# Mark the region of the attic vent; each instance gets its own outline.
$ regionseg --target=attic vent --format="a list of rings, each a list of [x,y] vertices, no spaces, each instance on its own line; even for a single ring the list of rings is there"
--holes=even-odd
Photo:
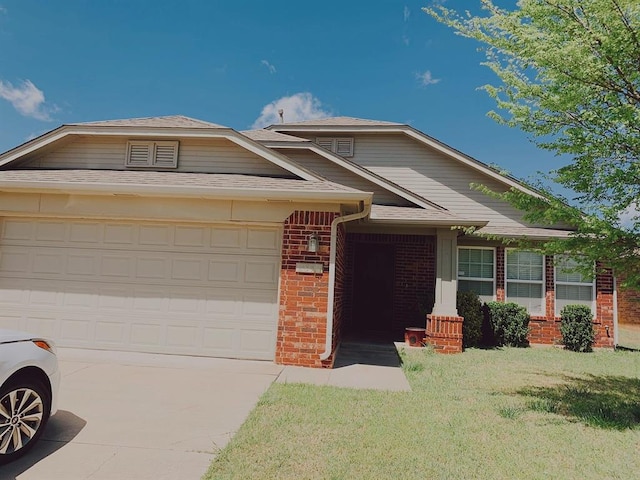
[[[316,143],[323,148],[344,157],[352,157],[354,153],[354,138],[344,137],[341,138],[337,137],[316,137]]]
[[[177,168],[178,151],[179,141],[129,141],[127,145],[127,151],[125,165],[129,167],[152,168],[150,167],[165,168]]]

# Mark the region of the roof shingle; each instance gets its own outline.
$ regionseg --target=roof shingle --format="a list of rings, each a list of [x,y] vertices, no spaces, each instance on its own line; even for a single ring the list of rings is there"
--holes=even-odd
[[[241,131],[240,133],[245,136],[255,141],[264,141],[269,142],[273,141],[280,142],[280,141],[285,142],[311,143],[310,140],[294,136],[284,134],[276,132],[269,130],[262,129],[253,130]]]
[[[358,190],[328,181],[290,179],[234,174],[217,174],[147,171],[109,170],[14,170],[0,171],[0,187],[13,184],[32,183],[65,183],[93,185],[103,184],[122,185],[153,185],[171,187],[203,187],[215,189],[232,189],[281,190],[331,192],[358,192]]]
[[[287,123],[271,125],[270,128],[273,128],[277,130],[284,126],[285,130],[287,126],[398,126],[403,124],[393,122],[365,119],[343,116],[331,117],[319,119],[315,119],[297,122],[287,122]]]
[[[229,128],[224,126],[180,115],[174,115],[172,116],[148,117],[102,121],[79,123],[73,123],[68,125],[76,125],[106,127],[146,127],[169,128]]]

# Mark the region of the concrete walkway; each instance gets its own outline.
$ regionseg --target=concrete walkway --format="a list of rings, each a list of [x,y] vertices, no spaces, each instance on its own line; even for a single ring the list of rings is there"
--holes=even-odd
[[[302,367],[286,366],[277,379],[277,383],[305,383],[317,385],[326,385],[340,387],[396,391],[410,391],[411,389],[402,369],[396,346],[392,343],[382,344],[348,342],[343,342],[339,349],[333,369],[315,369]]]

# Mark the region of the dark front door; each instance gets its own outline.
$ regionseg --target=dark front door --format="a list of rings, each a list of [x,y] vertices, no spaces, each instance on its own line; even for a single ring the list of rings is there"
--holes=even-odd
[[[394,260],[394,244],[387,244],[355,243],[354,261],[352,326],[360,332],[365,331],[382,334],[391,332],[393,316]]]

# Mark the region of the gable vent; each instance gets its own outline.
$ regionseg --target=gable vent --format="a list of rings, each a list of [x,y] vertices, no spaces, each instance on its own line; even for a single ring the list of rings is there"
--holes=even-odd
[[[156,167],[159,168],[177,168],[178,150],[179,141],[160,141],[156,142],[150,141],[129,141],[127,145],[127,152],[125,165],[129,167],[148,168]]]
[[[149,165],[151,154],[154,145],[150,142],[141,143],[132,143],[130,142],[128,150],[127,164],[131,166],[145,166]]]
[[[321,147],[332,152],[345,157],[352,157],[354,154],[354,139],[347,137],[316,137],[316,143]]]
[[[169,168],[173,168],[177,167],[178,142],[156,142],[155,149],[155,165],[159,167]]]

